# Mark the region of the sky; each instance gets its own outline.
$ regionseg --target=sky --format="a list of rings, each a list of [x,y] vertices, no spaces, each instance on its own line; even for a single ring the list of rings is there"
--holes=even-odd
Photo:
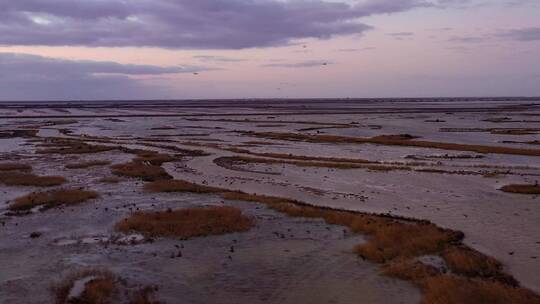
[[[353,98],[398,97],[497,96],[540,96],[540,0],[0,0],[0,101],[41,100],[192,99],[273,98]]]

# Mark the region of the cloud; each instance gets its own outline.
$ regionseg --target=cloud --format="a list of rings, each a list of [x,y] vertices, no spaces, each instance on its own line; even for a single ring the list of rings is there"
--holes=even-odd
[[[137,46],[188,49],[235,49],[284,45],[298,39],[311,38],[324,39],[339,35],[360,34],[370,29],[368,25],[358,22],[358,18],[379,14],[390,14],[409,10],[420,7],[430,7],[435,5],[437,1],[420,0],[367,0],[353,4],[344,0],[331,2],[320,0],[303,1],[253,0],[141,0],[134,1],[116,0],[28,0],[22,1],[0,0],[0,45],[92,46]]]
[[[112,62],[78,61],[59,59],[24,54],[0,53],[0,99],[5,100],[22,100],[83,99],[148,98],[159,93],[159,88],[147,85],[137,78],[147,75],[151,76],[181,73],[193,73],[208,70],[202,67],[162,67],[146,65],[126,65]]]
[[[498,36],[508,38],[519,41],[540,41],[540,27],[530,27],[528,28],[514,29],[498,34]]]
[[[446,47],[447,51],[448,50],[459,52],[466,52],[470,51],[470,49],[466,47],[460,46],[455,46],[451,47]]]
[[[385,35],[396,37],[407,37],[412,36],[415,34],[412,32],[396,32],[392,33],[388,33]]]
[[[481,43],[485,41],[486,39],[486,37],[472,36],[464,36],[462,37],[458,36],[454,36],[447,40],[450,42],[463,43],[469,44],[470,43]]]
[[[365,47],[361,48],[348,48],[338,49],[335,51],[340,52],[352,52],[369,51],[374,50],[377,48],[375,47]]]
[[[205,62],[219,62],[223,63],[232,62],[241,62],[246,61],[246,59],[236,58],[227,57],[223,56],[218,56],[200,55],[196,55],[198,56],[193,56],[194,59]]]
[[[391,33],[388,33],[385,35],[390,36],[397,40],[406,40],[404,39],[412,40],[414,35],[414,33],[412,32],[395,32]]]
[[[334,64],[333,62],[320,60],[307,60],[309,61],[304,61],[296,63],[275,63],[262,65],[262,67],[279,68],[309,68],[325,66],[329,65]]]

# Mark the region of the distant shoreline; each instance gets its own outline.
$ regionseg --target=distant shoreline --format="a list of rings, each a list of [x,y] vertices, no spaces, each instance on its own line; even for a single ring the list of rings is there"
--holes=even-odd
[[[540,96],[516,96],[512,97],[417,97],[375,98],[267,98],[211,99],[150,99],[146,100],[142,99],[138,100],[56,100],[30,101],[0,101],[0,108],[22,106],[47,104],[48,106],[55,105],[64,105],[76,106],[94,104],[120,105],[125,104],[135,105],[140,104],[164,105],[215,104],[223,103],[230,104],[251,104],[255,103],[272,104],[278,104],[327,103],[331,102],[348,103],[370,103],[393,102],[448,102],[489,101],[493,102],[516,101],[529,101],[540,102]]]

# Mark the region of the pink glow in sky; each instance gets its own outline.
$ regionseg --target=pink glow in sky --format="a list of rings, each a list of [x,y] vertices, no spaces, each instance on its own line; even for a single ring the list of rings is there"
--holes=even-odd
[[[44,1],[32,0],[12,1],[0,0],[0,100],[135,99],[337,97],[511,96],[540,96],[540,1],[534,0],[385,0],[333,1],[221,0],[64,0]]]

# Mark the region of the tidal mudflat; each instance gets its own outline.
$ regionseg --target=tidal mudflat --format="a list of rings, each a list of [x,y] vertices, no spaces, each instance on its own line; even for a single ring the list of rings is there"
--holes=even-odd
[[[0,113],[0,303],[540,303],[540,100],[530,99],[425,99],[421,100],[284,100],[226,101],[46,103],[1,104]]]

